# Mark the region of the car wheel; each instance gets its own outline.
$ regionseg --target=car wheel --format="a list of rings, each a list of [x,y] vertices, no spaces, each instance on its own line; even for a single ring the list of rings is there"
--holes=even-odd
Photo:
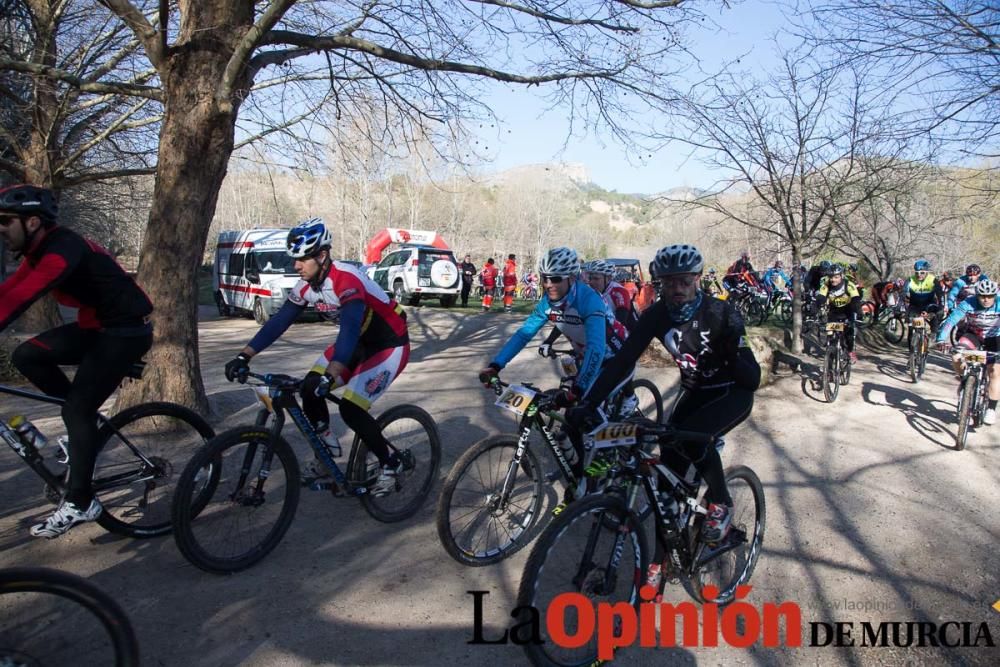
[[[265,324],[269,320],[270,316],[265,309],[263,303],[260,299],[256,299],[254,303],[253,312],[254,318],[257,323],[261,325]]]

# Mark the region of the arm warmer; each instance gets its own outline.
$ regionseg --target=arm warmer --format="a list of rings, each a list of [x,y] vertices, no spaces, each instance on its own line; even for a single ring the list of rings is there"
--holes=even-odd
[[[365,305],[363,299],[355,299],[340,307],[340,330],[334,346],[334,354],[332,360],[347,365],[356,349],[361,332],[361,327],[365,312]]]

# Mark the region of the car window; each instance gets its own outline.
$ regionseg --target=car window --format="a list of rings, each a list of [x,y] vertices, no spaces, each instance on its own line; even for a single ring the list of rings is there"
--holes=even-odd
[[[429,268],[437,261],[442,260],[446,260],[454,263],[454,258],[452,254],[448,252],[420,251],[419,256],[419,264],[421,268]]]
[[[398,253],[392,253],[387,256],[378,264],[378,268],[386,268],[394,265],[398,257]]]

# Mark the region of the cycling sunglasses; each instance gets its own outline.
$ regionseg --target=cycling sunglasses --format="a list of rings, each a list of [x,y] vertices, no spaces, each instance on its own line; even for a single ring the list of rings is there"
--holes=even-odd
[[[542,275],[540,280],[544,283],[559,284],[563,282],[566,277],[557,275]]]

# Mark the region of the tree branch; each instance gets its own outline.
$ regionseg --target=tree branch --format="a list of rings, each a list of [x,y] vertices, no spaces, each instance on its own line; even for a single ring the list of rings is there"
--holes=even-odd
[[[89,82],[77,76],[63,70],[43,65],[13,60],[0,55],[0,70],[15,71],[64,82],[81,91],[95,94],[109,93],[121,95],[141,97],[163,102],[162,92],[159,88],[118,82]]]

